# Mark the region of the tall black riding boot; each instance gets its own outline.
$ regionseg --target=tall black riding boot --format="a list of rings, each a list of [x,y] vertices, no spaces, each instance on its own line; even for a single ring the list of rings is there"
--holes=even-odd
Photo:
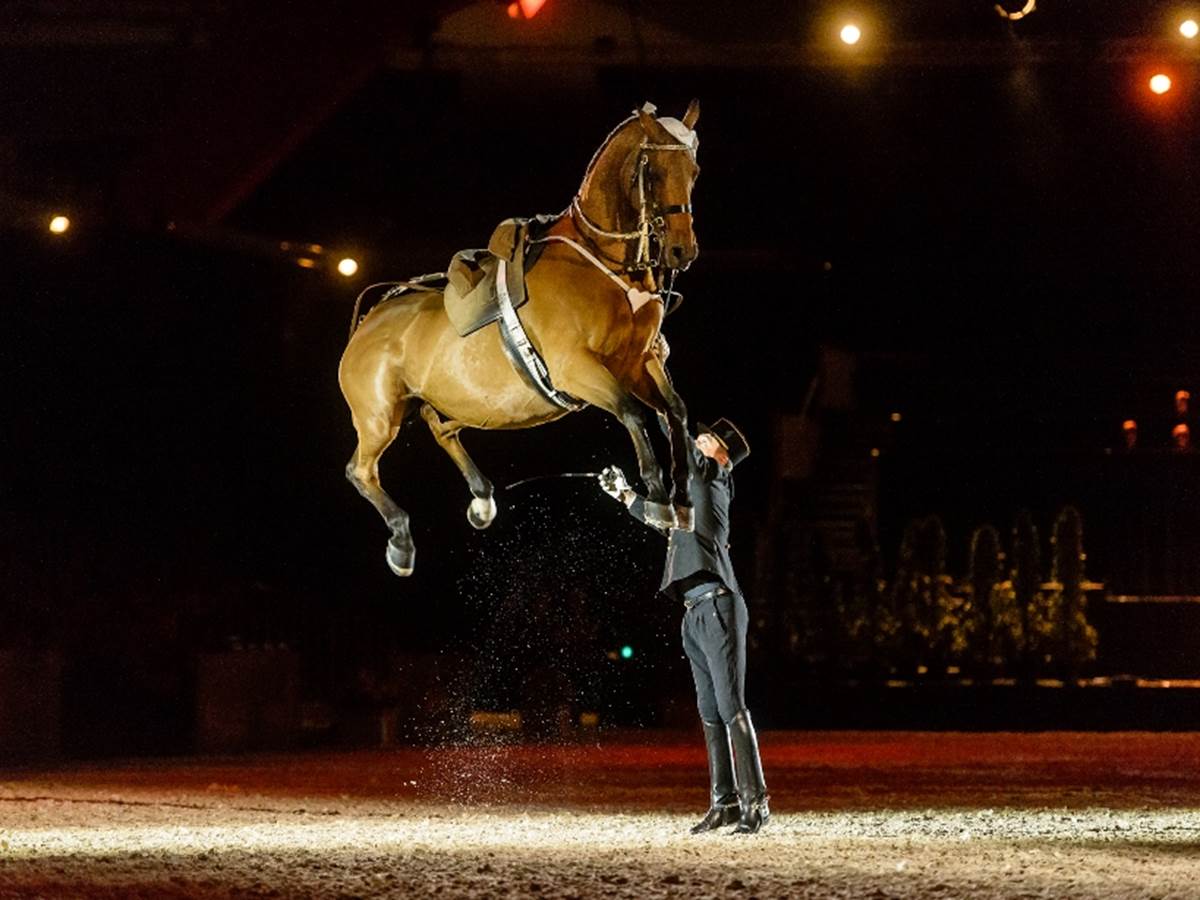
[[[700,834],[738,821],[739,806],[734,784],[730,746],[726,727],[723,722],[710,722],[702,719],[705,737],[711,786],[710,807],[703,819],[690,829],[692,834]]]
[[[729,738],[733,753],[736,778],[736,787],[740,810],[740,820],[734,833],[745,834],[756,833],[769,819],[768,799],[755,732],[748,710],[741,709],[728,724]]]

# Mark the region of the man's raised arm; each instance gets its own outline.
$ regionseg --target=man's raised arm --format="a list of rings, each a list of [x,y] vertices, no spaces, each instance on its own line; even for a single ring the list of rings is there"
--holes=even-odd
[[[635,492],[628,483],[622,470],[616,466],[608,466],[598,475],[601,488],[604,492],[625,505],[631,515],[645,524],[649,525],[662,533],[666,533],[663,528],[648,521],[645,515],[645,498]]]

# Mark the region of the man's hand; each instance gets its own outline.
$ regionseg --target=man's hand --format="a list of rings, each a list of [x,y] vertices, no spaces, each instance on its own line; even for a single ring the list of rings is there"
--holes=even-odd
[[[636,496],[628,483],[622,470],[616,466],[607,466],[598,476],[601,489],[617,500],[628,506],[632,503]]]

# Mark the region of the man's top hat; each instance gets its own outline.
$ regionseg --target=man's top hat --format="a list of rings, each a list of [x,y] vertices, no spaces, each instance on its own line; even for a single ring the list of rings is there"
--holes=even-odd
[[[709,433],[718,440],[725,449],[729,456],[731,466],[735,466],[750,454],[749,445],[741,431],[728,419],[720,418],[711,427],[702,423],[696,423],[700,433]]]

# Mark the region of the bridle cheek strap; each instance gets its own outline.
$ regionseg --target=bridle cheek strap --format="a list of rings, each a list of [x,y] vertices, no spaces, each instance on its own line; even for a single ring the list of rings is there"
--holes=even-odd
[[[651,219],[645,194],[645,172],[649,164],[645,150],[658,150],[684,151],[690,154],[694,152],[691,147],[684,143],[666,144],[653,144],[643,142],[640,146],[637,167],[637,182],[639,213],[638,242],[637,253],[634,264],[635,268],[651,266],[650,249],[650,239],[652,226],[661,226],[666,216],[678,214],[691,214],[692,210],[691,204],[677,204],[655,209],[655,216]],[[654,227],[655,236],[662,242],[658,227]]]

